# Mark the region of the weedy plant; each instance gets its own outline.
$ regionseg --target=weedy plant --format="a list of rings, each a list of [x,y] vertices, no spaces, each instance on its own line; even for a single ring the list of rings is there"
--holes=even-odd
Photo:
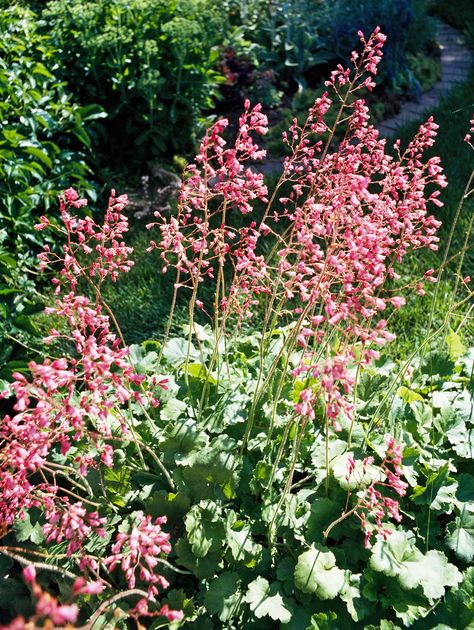
[[[271,194],[253,164],[265,156],[256,139],[268,130],[261,108],[246,102],[233,145],[224,140],[225,120],[214,123],[203,140],[196,161],[186,169],[176,212],[149,225],[160,233],[149,247],[161,251],[164,272],[176,270],[175,295],[164,340],[126,348],[115,317],[102,298],[102,284],[131,269],[131,249],[124,244],[126,196],[111,196],[103,225],[74,215],[86,203],[70,188],[61,201],[65,243],[61,257],[47,250],[40,256],[44,266],[58,265],[55,305],[48,310],[64,323],[45,340],[63,353],[30,365],[30,379],[17,373],[9,389],[16,401],[2,428],[0,519],[6,536],[0,551],[10,563],[22,563],[29,592],[15,573],[5,579],[16,598],[9,614],[90,628],[113,619],[118,628],[146,618],[150,628],[274,628],[381,627],[449,625],[462,601],[464,628],[474,620],[472,523],[474,478],[467,467],[472,456],[472,356],[453,332],[448,337],[448,355],[423,353],[399,368],[379,353],[392,338],[388,321],[404,303],[403,291],[423,292],[423,283],[436,281],[434,269],[407,286],[400,286],[399,270],[407,253],[422,247],[437,248],[439,221],[429,214],[428,202],[440,206],[439,193],[446,184],[438,158],[424,159],[424,151],[433,144],[437,126],[430,118],[403,152],[395,142],[396,157],[388,154],[357,91],[373,88],[385,38],[377,28],[367,41],[360,32],[363,51],[353,53],[351,68],[337,67],[327,84],[328,92],[316,100],[302,126],[296,120],[284,138],[292,151]],[[169,338],[177,291],[189,290],[189,318],[184,337]],[[335,124],[329,129],[324,118],[331,107],[336,109]],[[259,220],[252,215],[256,203],[265,205]],[[172,587],[157,605],[158,588]],[[202,289],[206,282],[214,285],[213,299]],[[244,323],[253,319],[256,330],[248,335]],[[79,286],[90,287],[90,298],[80,294]],[[6,627],[23,627],[21,617]],[[51,227],[44,216],[37,229]]]

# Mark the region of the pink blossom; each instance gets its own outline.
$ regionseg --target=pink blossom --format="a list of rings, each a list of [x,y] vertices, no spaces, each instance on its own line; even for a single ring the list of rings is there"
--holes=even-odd
[[[391,490],[400,496],[404,496],[408,487],[407,483],[401,479],[403,473],[402,466],[403,452],[402,448],[391,435],[385,435],[386,449],[385,457],[378,467],[382,477],[371,482],[369,486],[358,493],[358,498],[353,512],[359,519],[364,536],[364,544],[366,548],[371,548],[371,540],[374,535],[379,534],[385,539],[391,534],[391,530],[384,527],[383,522],[386,517],[391,518],[397,522],[401,522],[402,518],[399,508],[399,501],[383,494],[381,490]],[[350,481],[355,471],[356,465],[352,455],[348,459],[346,480]],[[367,466],[374,466],[374,456],[368,456],[363,461],[363,473],[366,474]]]
[[[73,592],[76,596],[83,594],[92,595],[99,594],[104,591],[105,586],[103,582],[99,581],[92,582],[88,582],[84,577],[79,577],[74,581],[73,588]]]
[[[170,535],[162,531],[161,527],[166,521],[166,517],[158,517],[152,521],[151,516],[146,516],[141,512],[136,512],[136,524],[128,534],[121,532],[117,534],[116,541],[112,547],[112,553],[103,561],[111,572],[119,566],[125,575],[129,588],[135,588],[137,581],[137,577],[144,582],[149,584],[148,592],[150,597],[154,598],[158,593],[157,585],[167,589],[169,584],[166,579],[155,571],[161,554],[167,554],[172,550],[169,541]]]
[[[22,574],[25,581],[25,582],[30,583],[34,583],[36,579],[36,571],[34,566],[30,565],[23,569]]]

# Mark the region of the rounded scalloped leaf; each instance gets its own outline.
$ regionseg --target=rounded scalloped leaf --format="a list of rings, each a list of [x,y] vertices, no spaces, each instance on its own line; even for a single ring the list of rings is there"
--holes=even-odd
[[[323,551],[313,546],[308,550],[299,556],[295,571],[294,578],[296,587],[303,592],[316,594],[321,599],[334,599],[344,586],[345,582],[345,573],[336,566],[336,560],[334,554],[329,551]]]
[[[267,617],[285,624],[290,622],[292,616],[290,611],[286,606],[282,596],[279,591],[276,584],[270,585],[267,580],[259,576],[254,581],[249,584],[245,600],[249,604],[252,611],[257,618]]]
[[[451,522],[448,527],[449,534],[446,539],[446,543],[449,548],[453,550],[457,557],[468,563],[470,563],[474,557],[474,515],[464,509],[460,516],[456,518],[454,522]]]
[[[237,573],[233,572],[223,572],[216,578],[211,581],[207,592],[204,598],[204,605],[209,613],[218,615],[220,621],[227,621],[238,614],[243,598],[243,596],[238,587],[239,581],[239,577]]]

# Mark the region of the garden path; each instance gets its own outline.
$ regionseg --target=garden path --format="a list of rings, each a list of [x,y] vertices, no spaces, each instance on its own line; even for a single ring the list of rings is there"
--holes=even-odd
[[[429,90],[422,94],[421,98],[418,102],[408,101],[402,105],[401,111],[395,116],[381,122],[378,127],[381,136],[389,137],[395,134],[398,128],[408,123],[419,120],[424,112],[433,110],[444,97],[458,84],[464,81],[468,76],[472,60],[472,52],[463,45],[462,34],[444,22],[439,22],[437,39],[441,50],[441,66],[442,78]]]
[[[380,122],[377,127],[381,136],[388,138],[394,135],[400,127],[408,123],[422,119],[425,112],[429,114],[438,104],[443,97],[447,96],[452,89],[467,79],[473,59],[472,51],[463,44],[463,37],[461,33],[444,22],[439,21],[437,38],[441,51],[441,66],[442,78],[431,89],[423,93],[419,101],[408,101],[402,104],[401,111],[395,116]],[[268,159],[254,167],[266,175],[277,175],[282,169],[282,159]]]

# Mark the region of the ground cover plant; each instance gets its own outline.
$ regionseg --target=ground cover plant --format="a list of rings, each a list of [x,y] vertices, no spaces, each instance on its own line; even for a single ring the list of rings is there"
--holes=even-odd
[[[246,101],[234,142],[225,140],[227,121],[219,120],[207,131],[195,161],[186,168],[175,213],[159,213],[150,224],[150,253],[159,253],[162,273],[175,274],[174,290],[189,296],[189,316],[182,336],[170,332],[175,296],[163,338],[127,348],[113,312],[103,298],[103,287],[131,270],[133,252],[127,244],[126,196],[112,193],[103,219],[86,212],[87,202],[71,187],[61,195],[61,224],[40,216],[36,229],[62,240],[62,250],[46,246],[39,258],[44,269],[54,269],[54,301],[47,310],[56,325],[45,340],[49,349],[44,360],[30,362],[28,374],[15,373],[2,394],[8,412],[2,423],[0,522],[2,527],[0,603],[8,628],[26,628],[26,618],[39,627],[170,627],[209,628],[470,627],[474,620],[472,515],[474,502],[472,388],[473,356],[445,318],[438,330],[429,325],[425,345],[406,362],[398,365],[382,353],[393,338],[389,324],[409,293],[437,280],[433,269],[407,283],[400,274],[407,252],[438,247],[439,221],[429,213],[446,184],[439,158],[424,155],[433,144],[438,127],[430,117],[402,153],[397,142],[392,156],[371,124],[365,102],[350,97],[373,87],[385,37],[377,28],[353,55],[349,68],[337,67],[327,84],[328,92],[315,101],[303,126],[296,119],[284,139],[291,149],[276,187],[269,191],[262,175],[248,167],[265,156],[257,139],[268,131],[262,108]],[[465,294],[447,313],[457,312],[472,296],[469,278],[462,278]],[[445,338],[443,349],[427,351],[430,338]],[[267,208],[256,222],[252,209],[257,201]],[[330,108],[337,110],[333,129],[325,123]],[[346,129],[341,142],[332,143],[337,127]],[[244,323],[254,318],[259,324],[249,333]]]

